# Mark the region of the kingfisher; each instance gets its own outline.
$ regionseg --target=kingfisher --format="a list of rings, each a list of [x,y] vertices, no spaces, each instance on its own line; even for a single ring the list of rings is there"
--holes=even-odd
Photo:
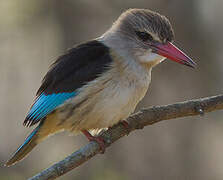
[[[174,34],[172,27],[168,19],[164,16],[147,9],[128,9],[120,15],[120,16],[106,32],[99,37],[75,46],[62,55],[53,63],[43,79],[41,85],[36,94],[35,100],[26,117],[23,124],[28,127],[38,124],[35,128],[5,165],[10,166],[21,160],[39,143],[51,135],[64,130],[77,134],[82,133],[91,141],[96,141],[103,152],[105,145],[102,139],[97,134],[100,130],[108,128],[125,119],[133,113],[137,105],[145,95],[149,86],[151,79],[151,69],[167,58],[184,65],[191,67],[195,67],[195,62],[173,44]]]

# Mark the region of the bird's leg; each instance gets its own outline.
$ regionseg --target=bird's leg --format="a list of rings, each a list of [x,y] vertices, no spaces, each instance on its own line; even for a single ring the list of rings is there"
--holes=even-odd
[[[105,151],[105,147],[106,149],[105,144],[104,140],[100,137],[97,137],[93,136],[86,130],[82,130],[82,133],[87,137],[89,141],[94,141],[98,143],[100,147],[100,148],[102,155]]]
[[[127,132],[127,136],[130,132],[130,129],[129,124],[126,120],[124,120],[120,122],[123,126]]]
[[[120,120],[120,124],[124,126],[123,127],[127,130],[129,130],[129,124],[126,120],[122,120],[121,122]],[[113,128],[111,127],[107,128],[109,129]]]
[[[124,121],[121,121],[121,123],[127,130],[129,128],[129,124],[126,120],[122,120]]]

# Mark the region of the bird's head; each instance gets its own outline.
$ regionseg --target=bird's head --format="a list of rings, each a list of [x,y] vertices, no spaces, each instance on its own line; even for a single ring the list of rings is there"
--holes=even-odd
[[[134,58],[142,63],[147,63],[153,66],[161,62],[166,58],[174,61],[191,67],[195,67],[195,63],[184,53],[180,50],[172,43],[174,39],[174,33],[171,25],[169,21],[166,17],[159,14],[146,9],[129,9],[123,13],[113,25],[108,32],[105,33],[104,36],[107,40],[109,45],[119,50],[125,56],[133,56]]]

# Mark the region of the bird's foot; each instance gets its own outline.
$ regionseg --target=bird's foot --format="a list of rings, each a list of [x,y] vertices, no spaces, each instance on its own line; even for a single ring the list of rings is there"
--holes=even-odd
[[[123,120],[122,122],[121,120],[121,124],[127,129],[129,128],[129,123],[127,121]]]
[[[93,141],[97,142],[100,147],[100,153],[104,154],[106,148],[105,143],[103,138],[99,137],[92,136],[87,130],[82,130],[82,133],[87,137],[89,141]]]
[[[124,127],[127,132],[127,136],[130,132],[130,127],[128,122],[124,120],[120,122]]]

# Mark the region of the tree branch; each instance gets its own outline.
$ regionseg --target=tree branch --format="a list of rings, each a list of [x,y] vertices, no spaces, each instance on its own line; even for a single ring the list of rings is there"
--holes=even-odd
[[[216,96],[199,99],[187,101],[179,103],[163,106],[155,106],[150,108],[144,109],[135,114],[134,114],[127,119],[129,126],[127,130],[121,123],[114,126],[101,134],[100,136],[104,139],[106,147],[110,146],[114,142],[133,131],[137,129],[141,129],[145,126],[151,125],[160,121],[165,120],[173,119],[181,117],[193,116],[198,115],[202,115],[205,113],[218,110],[223,109],[223,95],[218,95],[220,96]],[[62,175],[79,166],[90,159],[97,154],[100,153],[100,149],[99,145],[95,142],[90,142],[89,144],[75,152],[70,155],[63,160],[55,164],[49,168],[41,172],[35,176],[28,180],[43,180],[54,179]]]

